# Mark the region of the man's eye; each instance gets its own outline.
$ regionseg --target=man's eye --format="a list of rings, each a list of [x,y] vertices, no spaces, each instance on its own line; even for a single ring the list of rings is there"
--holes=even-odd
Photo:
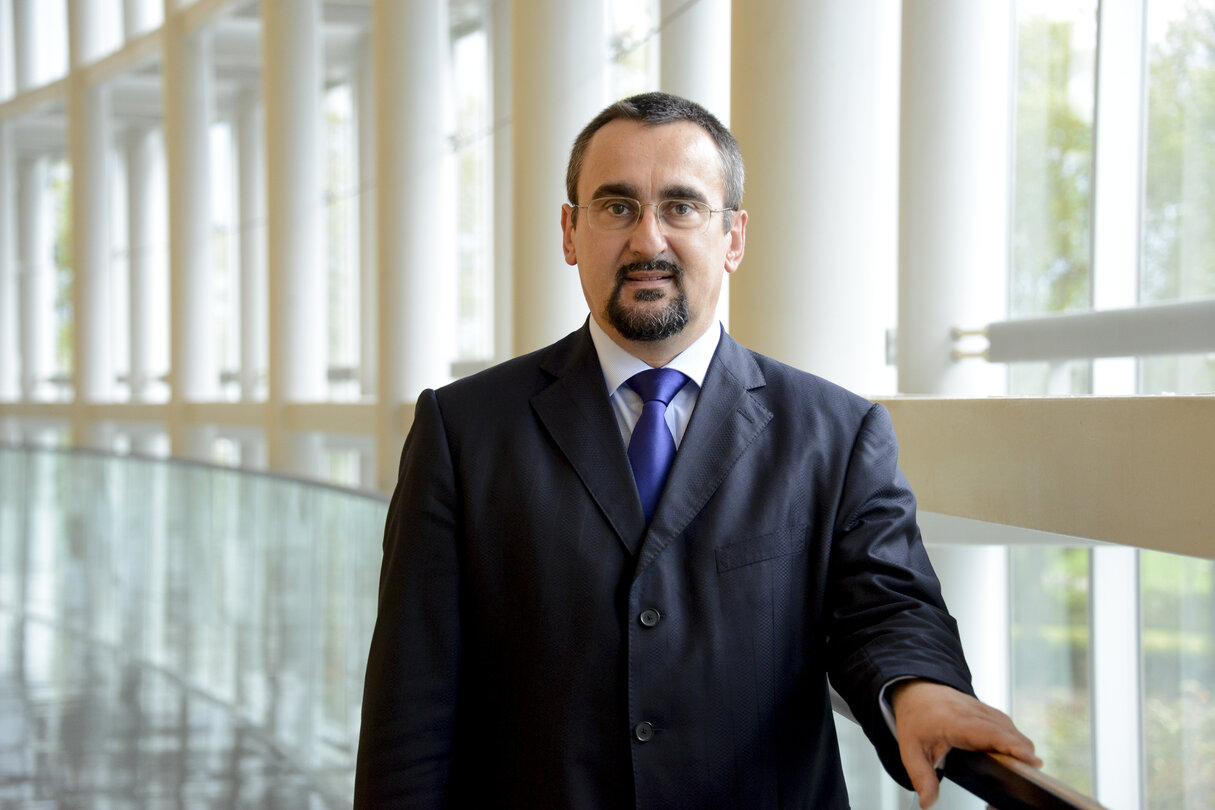
[[[635,207],[630,202],[622,200],[612,200],[605,202],[603,206],[605,211],[610,215],[614,217],[623,217],[634,215]]]
[[[673,201],[668,204],[668,215],[676,217],[685,217],[693,215],[696,210],[694,205],[687,201]]]

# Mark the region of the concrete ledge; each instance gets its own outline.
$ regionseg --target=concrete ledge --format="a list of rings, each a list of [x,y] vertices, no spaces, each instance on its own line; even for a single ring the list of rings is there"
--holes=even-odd
[[[983,399],[903,398],[879,399],[891,412],[900,444],[900,462],[924,510],[1001,524],[1215,559],[1215,396],[989,398]]]

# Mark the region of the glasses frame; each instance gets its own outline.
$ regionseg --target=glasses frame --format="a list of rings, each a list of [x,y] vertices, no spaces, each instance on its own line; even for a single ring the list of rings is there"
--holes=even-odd
[[[573,209],[587,209],[586,221],[589,228],[601,233],[627,233],[638,225],[644,215],[644,208],[648,206],[655,208],[655,215],[659,225],[667,231],[675,233],[706,233],[714,213],[737,212],[737,207],[710,208],[703,201],[687,198],[668,198],[655,202],[645,202],[623,195],[610,195],[593,198],[586,204],[566,203]],[[618,200],[631,202],[637,204],[637,216],[631,224],[615,229],[596,228],[590,224],[591,217],[589,209],[593,204],[606,200]],[[683,229],[671,226],[662,218],[661,207],[673,203],[686,203],[695,206],[706,206],[708,215],[703,225],[697,228]]]

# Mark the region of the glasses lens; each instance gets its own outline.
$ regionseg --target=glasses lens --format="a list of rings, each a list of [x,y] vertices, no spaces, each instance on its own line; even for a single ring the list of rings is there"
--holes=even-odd
[[[632,228],[639,221],[641,209],[646,205],[634,199],[623,197],[606,197],[592,200],[587,207],[591,227],[597,230],[616,231]],[[700,201],[684,199],[668,199],[656,204],[658,218],[665,227],[674,230],[702,230],[709,220],[712,212],[708,205]]]
[[[628,198],[599,198],[591,201],[588,207],[588,212],[591,226],[596,229],[609,230],[622,230],[632,227],[637,221],[639,217],[640,205],[638,201]]]
[[[659,217],[664,224],[671,228],[681,230],[693,230],[702,228],[707,222],[710,216],[710,210],[708,205],[698,201],[682,199],[670,199],[662,201],[659,205]]]

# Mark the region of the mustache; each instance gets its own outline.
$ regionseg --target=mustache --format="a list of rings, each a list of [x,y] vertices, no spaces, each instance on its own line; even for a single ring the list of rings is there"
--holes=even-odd
[[[661,271],[669,273],[677,280],[681,279],[684,272],[682,266],[674,262],[663,259],[655,259],[643,262],[635,262],[619,266],[616,276],[617,283],[622,285],[629,273],[647,271]]]

